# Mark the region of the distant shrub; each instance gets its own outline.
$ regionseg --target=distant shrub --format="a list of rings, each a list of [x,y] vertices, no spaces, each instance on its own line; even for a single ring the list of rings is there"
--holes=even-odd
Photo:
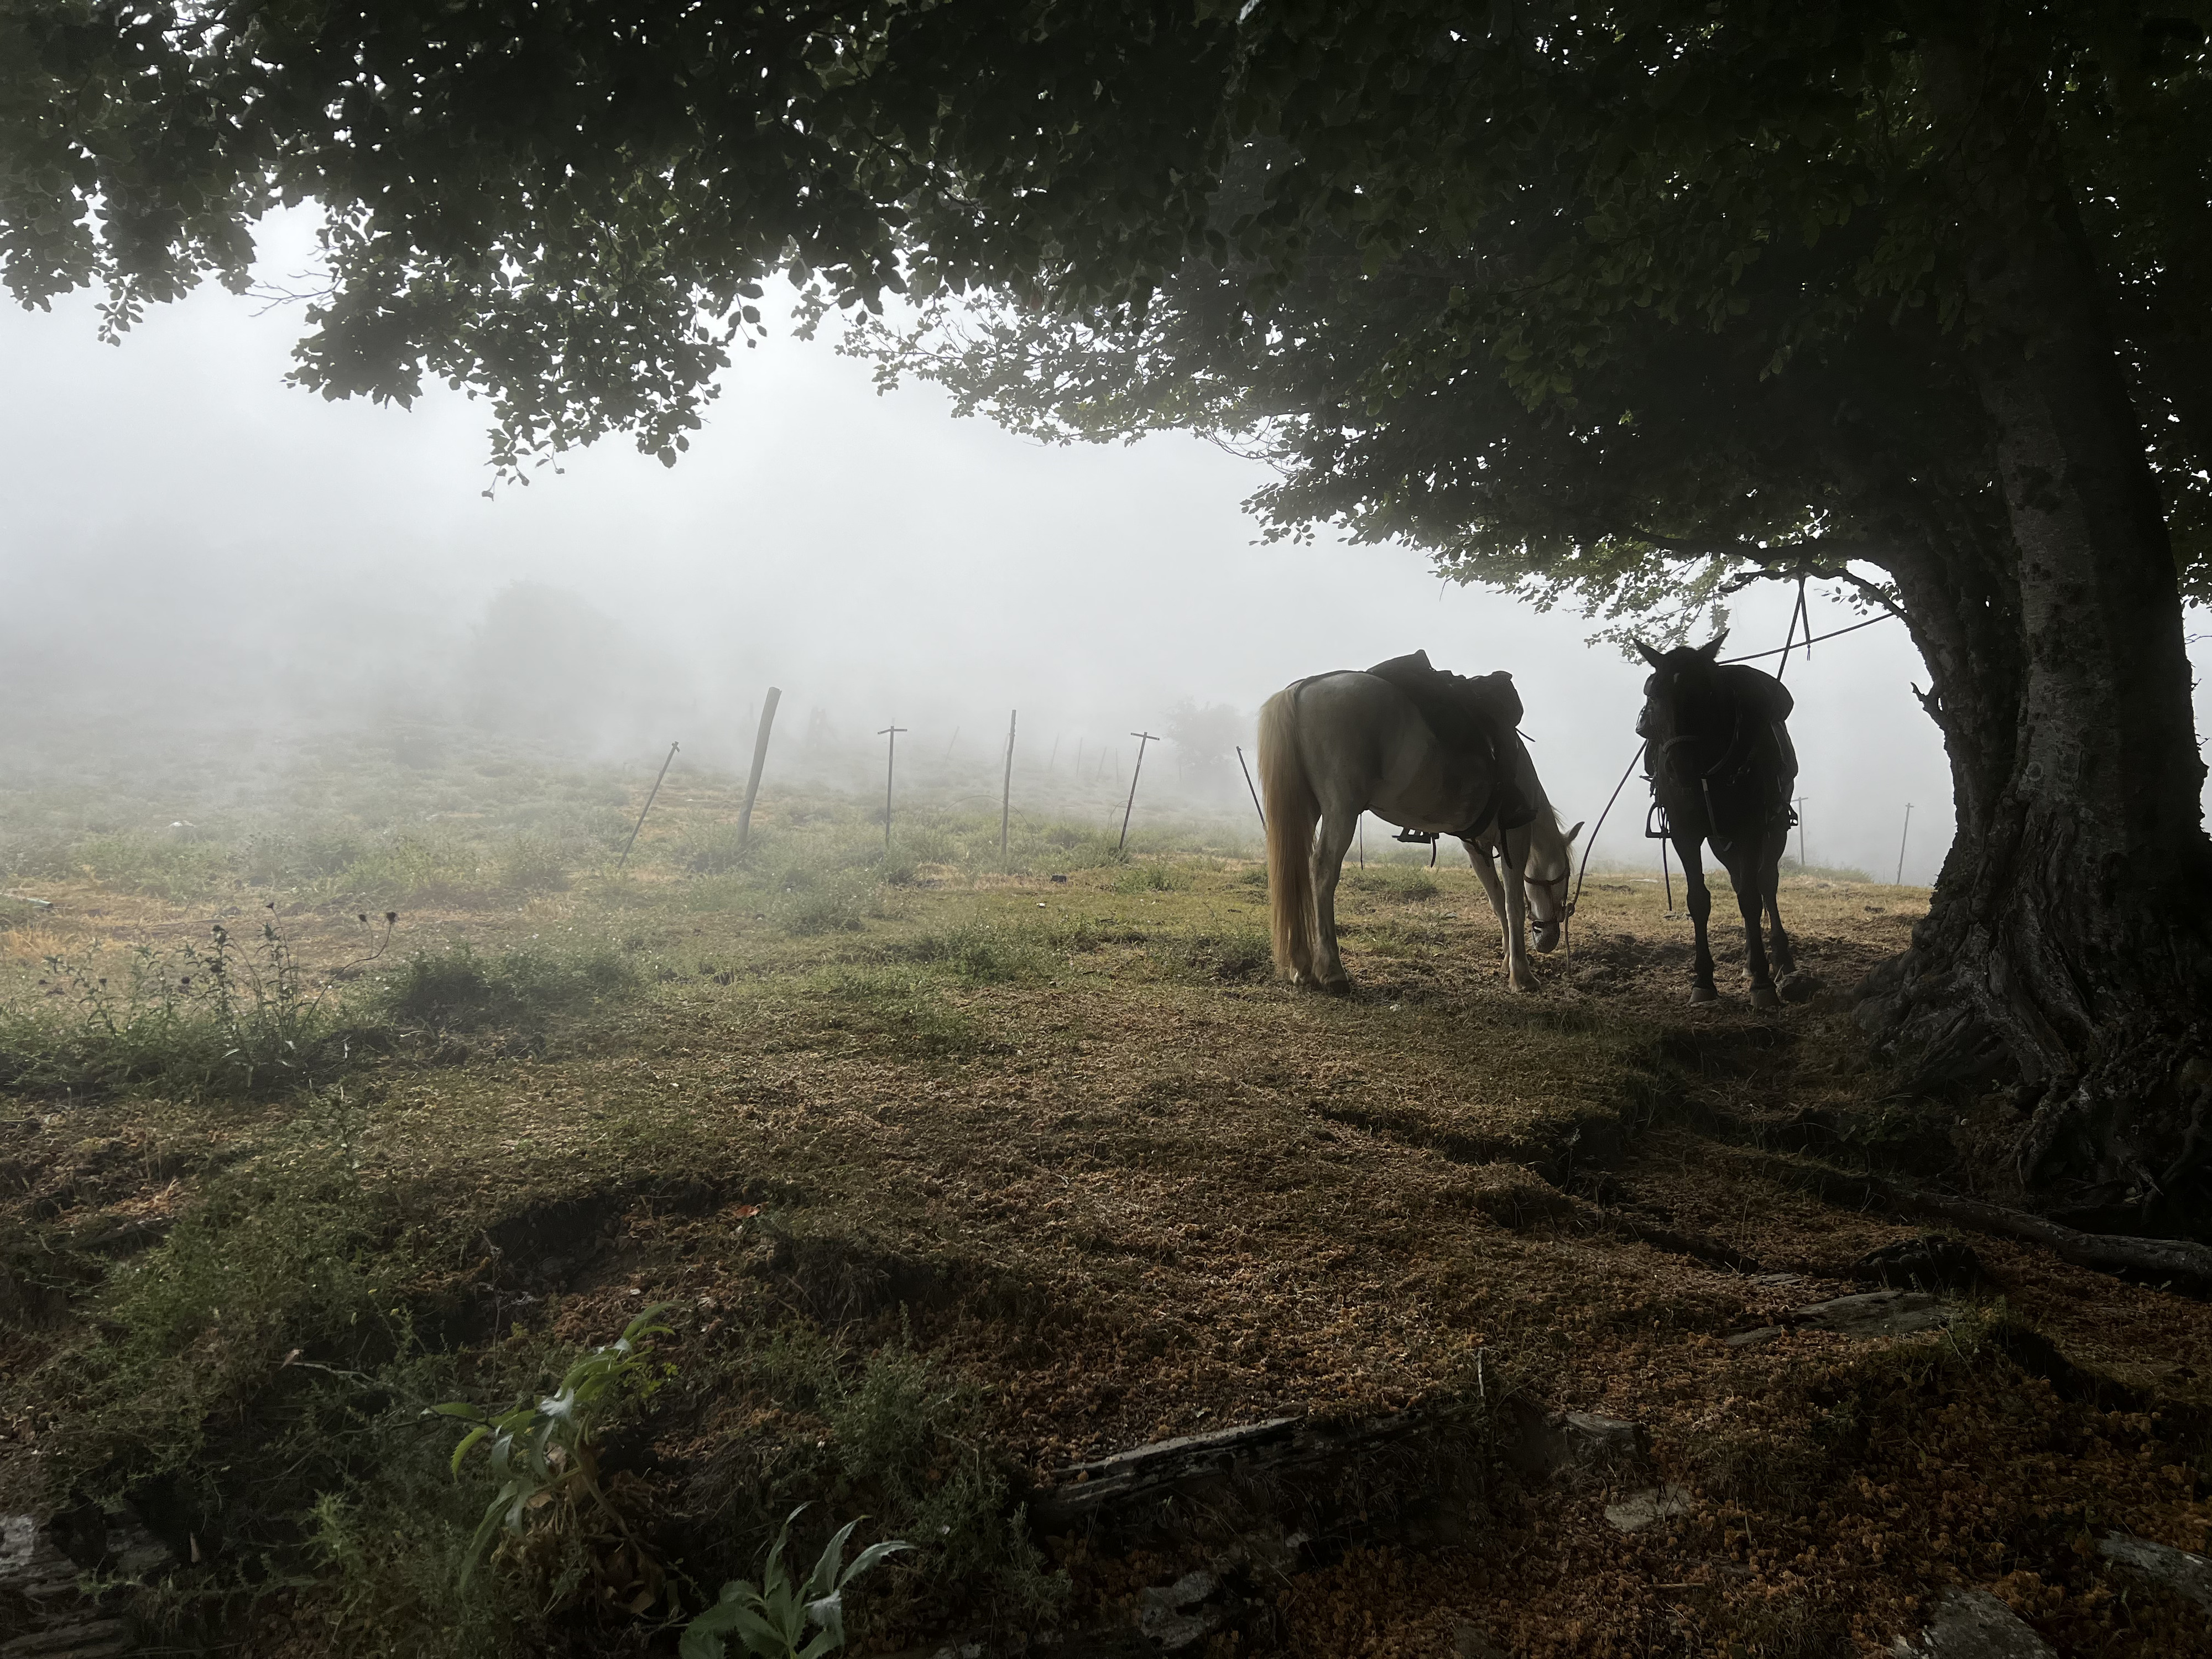
[[[708,823],[687,825],[675,841],[669,855],[678,867],[696,874],[720,875],[737,870],[744,860],[741,854],[737,823],[719,822]]]
[[[494,862],[500,885],[514,892],[533,893],[566,890],[571,881],[561,848],[550,839],[534,834],[514,836],[497,850]]]
[[[617,952],[605,949],[572,957],[532,952],[510,952],[488,960],[464,945],[440,953],[417,952],[385,987],[380,1000],[382,1011],[395,1021],[442,1030],[540,1027],[553,1015],[574,1012],[635,988],[636,971]]]
[[[858,872],[839,872],[799,884],[793,884],[771,899],[769,915],[787,933],[802,936],[861,929],[866,918],[881,911],[875,880]]]
[[[1110,884],[1113,891],[1123,895],[1174,890],[1188,888],[1191,884],[1188,873],[1157,862],[1132,866],[1117,872]]]
[[[450,897],[481,890],[484,872],[479,848],[457,836],[401,834],[375,842],[330,879],[327,884],[335,896],[380,903]]]
[[[1784,856],[1780,864],[1779,873],[1784,876],[1848,884],[1872,884],[1878,879],[1868,872],[1855,866],[1839,866],[1803,864],[1794,859]]]
[[[1427,869],[1383,866],[1347,872],[1342,878],[1342,885],[1352,891],[1416,902],[1425,902],[1437,896],[1443,890],[1433,874]]]

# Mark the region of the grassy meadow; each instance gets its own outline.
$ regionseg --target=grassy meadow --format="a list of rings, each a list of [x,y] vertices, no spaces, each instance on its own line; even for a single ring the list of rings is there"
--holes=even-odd
[[[1371,845],[1340,899],[1353,997],[1326,1000],[1273,984],[1257,841],[1242,823],[1139,820],[1125,850],[1100,812],[1016,814],[1003,859],[995,808],[917,793],[884,845],[879,800],[771,782],[743,848],[734,779],[676,772],[623,861],[651,770],[566,764],[445,734],[276,757],[240,776],[170,756],[123,784],[49,765],[0,808],[0,1504],[91,1537],[128,1514],[166,1547],[167,1561],[103,1592],[163,1650],[295,1656],[664,1653],[725,1578],[751,1573],[788,1514],[805,1561],[837,1524],[914,1541],[848,1593],[854,1651],[932,1653],[950,1637],[1002,1651],[1114,1623],[1200,1559],[1116,1556],[1031,1525],[1025,1505],[1068,1465],[1141,1443],[1283,1416],[1352,1421],[1517,1394],[1647,1425],[1658,1477],[1687,1494],[1682,1514],[1626,1535],[1602,1519],[1618,1486],[1498,1475],[1468,1537],[1311,1554],[1268,1582],[1264,1612],[1194,1653],[1835,1656],[1885,1651],[1947,1584],[1991,1585],[2067,1653],[2205,1652],[2202,1613],[2113,1570],[2081,1541],[2110,1525],[2195,1550],[2212,1534],[2212,1319],[2199,1303],[2069,1267],[2030,1246],[1976,1237],[1985,1277],[1948,1329],[1871,1341],[1807,1329],[1730,1346],[1786,1309],[1863,1288],[1850,1264],[1916,1230],[1820,1194],[1854,1171],[1923,1172],[2004,1103],[1893,1100],[1848,1020],[1849,987],[1905,940],[1926,893],[1804,872],[1783,896],[1820,995],[1771,1015],[1733,995],[1734,930],[1717,927],[1723,1002],[1688,1006],[1689,933],[1650,877],[1592,874],[1565,952],[1538,960],[1536,994],[1506,992],[1489,907],[1467,868]],[[526,1407],[652,1309],[644,1360],[590,1408],[544,1496],[478,1540],[500,1484],[441,1406]]]

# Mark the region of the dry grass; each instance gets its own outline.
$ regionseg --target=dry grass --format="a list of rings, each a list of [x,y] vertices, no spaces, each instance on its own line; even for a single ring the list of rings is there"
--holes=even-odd
[[[1278,1414],[1364,1415],[1458,1395],[1478,1350],[1556,1399],[1650,1424],[1659,1473],[1701,1494],[1692,1515],[1624,1538],[1601,1519],[1606,1492],[1533,1489],[1504,1500],[1468,1547],[1347,1557],[1279,1588],[1291,1650],[1336,1656],[1447,1653],[1462,1626],[1516,1655],[1875,1653],[1947,1583],[1994,1583],[2070,1652],[2204,1651],[2202,1622],[2111,1579],[2078,1540],[2108,1525],[2199,1549],[2211,1524],[2199,1451],[2178,1425],[2212,1407],[2212,1318],[2200,1304],[2069,1268],[2027,1247],[1976,1240],[2007,1312],[2136,1393],[2072,1401],[2008,1358],[1999,1323],[1956,1338],[1869,1343],[1806,1331],[1739,1351],[1720,1340],[1791,1306],[1854,1290],[1849,1263],[1909,1231],[1778,1182],[1770,1152],[1915,1146],[1882,1116],[1840,994],[1905,938],[1924,893],[1802,879],[1784,897],[1820,998],[1777,1014],[1687,1003],[1688,924],[1666,918],[1656,883],[1594,877],[1567,956],[1539,959],[1536,994],[1505,991],[1488,906],[1465,870],[1347,889],[1343,908],[1354,997],[1322,1000],[1221,971],[1222,946],[1261,926],[1265,896],[1235,860],[1184,860],[1155,884],[1116,868],[969,880],[948,867],[871,895],[857,928],[795,933],[751,897],[659,864],[626,879],[405,914],[405,949],[620,949],[643,989],[529,1046],[480,1037],[368,1059],[349,1081],[345,1145],[362,1188],[441,1218],[450,1236],[527,1239],[496,1260],[477,1249],[405,1291],[575,1341],[602,1339],[645,1298],[674,1304],[676,1364],[703,1377],[781,1321],[863,1346],[908,1340],[981,1386],[994,1443],[1034,1474],[1138,1442]],[[139,1098],[21,1101],[0,1130],[0,1164],[18,1237],[53,1237],[187,1212],[210,1172],[306,1157],[300,1103],[191,1109]],[[39,1454],[71,1431],[69,1402],[34,1398],[24,1382],[85,1332],[71,1311],[6,1326],[0,1484],[20,1503],[39,1490]],[[673,1510],[701,1502],[756,1425],[740,1404],[705,1395],[658,1421],[639,1461]],[[210,914],[72,881],[40,884],[41,930],[65,950],[195,934]],[[309,957],[333,963],[353,944],[344,910],[292,904],[285,925]],[[1098,1563],[1083,1595],[1112,1601],[1129,1568]],[[10,947],[10,993],[35,993],[36,964]]]

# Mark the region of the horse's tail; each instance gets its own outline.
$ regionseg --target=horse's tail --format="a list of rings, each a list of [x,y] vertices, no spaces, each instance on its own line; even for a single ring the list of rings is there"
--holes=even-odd
[[[1297,738],[1294,687],[1274,695],[1261,709],[1257,753],[1266,812],[1266,836],[1273,958],[1278,975],[1297,981],[1310,976],[1316,950],[1316,921],[1311,865],[1312,848],[1320,815],[1319,799],[1306,774]]]

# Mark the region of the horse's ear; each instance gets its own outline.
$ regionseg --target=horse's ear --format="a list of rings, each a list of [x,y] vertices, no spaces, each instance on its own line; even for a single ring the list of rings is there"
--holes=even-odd
[[[1650,665],[1656,669],[1663,667],[1663,657],[1639,639],[1632,639],[1632,643]]]
[[[1702,655],[1710,662],[1716,659],[1717,652],[1727,637],[1728,630],[1723,629],[1721,633],[1705,645],[1698,648],[1698,654]]]
[[[1583,822],[1577,821],[1573,827],[1564,833],[1563,842],[1571,843],[1578,835],[1583,825]]]

